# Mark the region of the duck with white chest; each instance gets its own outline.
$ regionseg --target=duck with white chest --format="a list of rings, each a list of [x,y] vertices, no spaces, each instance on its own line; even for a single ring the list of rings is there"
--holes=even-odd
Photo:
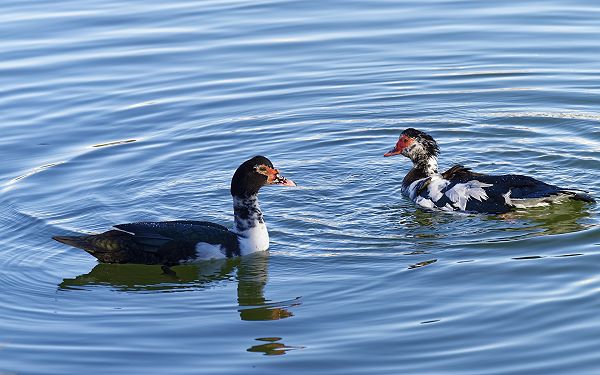
[[[204,221],[190,221],[184,220],[160,222],[141,222],[115,225],[113,230],[94,235],[72,236],[54,236],[55,240],[84,250],[102,262],[109,263],[136,263],[173,265],[207,259],[222,258],[245,255],[255,252],[268,250],[269,244],[269,235],[258,200],[258,192],[264,185],[297,186],[294,182],[282,176],[269,159],[263,156],[256,156],[241,164],[232,177],[230,190],[233,202],[234,218],[234,226],[232,230],[222,225]]]

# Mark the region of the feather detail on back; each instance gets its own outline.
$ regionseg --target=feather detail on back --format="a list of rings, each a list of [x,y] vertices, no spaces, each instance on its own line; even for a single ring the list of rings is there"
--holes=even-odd
[[[472,178],[483,176],[483,174],[472,172],[471,169],[459,164],[456,164],[446,171],[441,174],[442,178],[447,180],[460,179],[460,180],[467,179],[474,179]]]

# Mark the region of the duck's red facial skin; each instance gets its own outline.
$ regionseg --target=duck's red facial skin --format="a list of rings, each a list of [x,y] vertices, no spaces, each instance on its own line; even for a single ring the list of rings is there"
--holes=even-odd
[[[410,146],[414,141],[412,138],[405,135],[402,135],[397,142],[394,148],[384,154],[384,157],[394,156],[395,155],[402,154],[403,150]]]
[[[267,177],[267,184],[272,185],[293,186],[297,186],[293,181],[286,178],[280,175],[278,170],[263,164],[254,167],[254,170],[258,173],[263,175]]]

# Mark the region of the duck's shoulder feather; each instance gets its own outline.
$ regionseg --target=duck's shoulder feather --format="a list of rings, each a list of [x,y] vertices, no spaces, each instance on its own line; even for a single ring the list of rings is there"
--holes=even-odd
[[[449,180],[471,180],[477,177],[484,176],[483,174],[474,172],[469,168],[459,164],[454,165],[446,171],[441,174],[444,179]]]

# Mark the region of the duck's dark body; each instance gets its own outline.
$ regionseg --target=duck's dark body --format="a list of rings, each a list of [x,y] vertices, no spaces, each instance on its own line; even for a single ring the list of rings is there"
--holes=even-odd
[[[65,236],[52,237],[58,241],[84,250],[102,262],[109,263],[171,264],[177,264],[188,261],[193,261],[197,256],[197,244],[202,243],[221,246],[224,257],[240,256],[240,251],[238,235],[221,225],[204,221],[170,221],[166,222],[144,222],[114,225],[117,229],[94,235],[69,237]]]

